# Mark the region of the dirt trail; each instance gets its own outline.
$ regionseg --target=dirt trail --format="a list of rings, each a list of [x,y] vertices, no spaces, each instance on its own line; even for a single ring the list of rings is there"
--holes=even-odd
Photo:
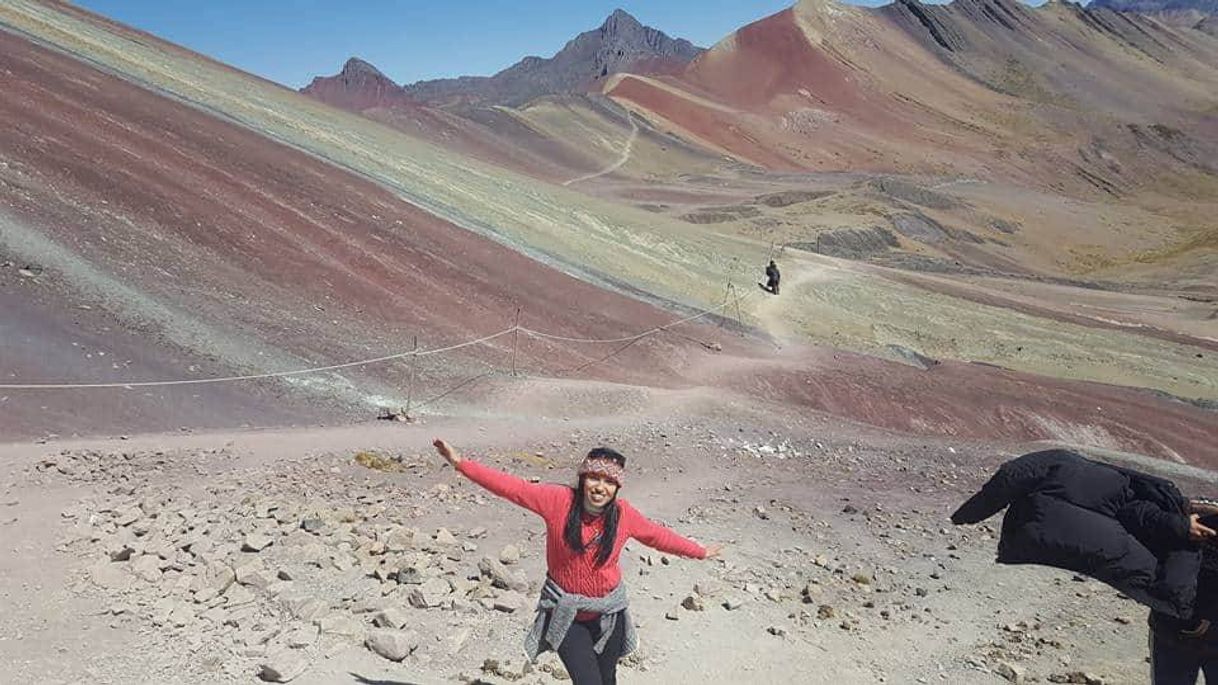
[[[801,259],[788,261],[779,265],[782,275],[779,297],[760,290],[758,295],[751,297],[750,312],[759,321],[760,327],[776,339],[786,342],[807,342],[801,332],[790,324],[792,311],[799,308],[800,300],[808,294],[800,292],[808,285],[829,283],[840,277],[843,267],[832,263]]]
[[[620,154],[619,158],[608,166],[599,171],[574,178],[564,182],[562,186],[568,186],[610,174],[620,168],[629,161],[633,148],[634,143],[639,133],[639,128],[632,114],[627,111],[627,117],[631,126],[631,132],[626,141]]]

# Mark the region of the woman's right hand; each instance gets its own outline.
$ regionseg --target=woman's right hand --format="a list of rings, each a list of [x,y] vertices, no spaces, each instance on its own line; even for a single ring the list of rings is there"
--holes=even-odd
[[[462,459],[452,447],[448,443],[441,439],[437,438],[432,442],[437,451],[452,467],[457,468]]]

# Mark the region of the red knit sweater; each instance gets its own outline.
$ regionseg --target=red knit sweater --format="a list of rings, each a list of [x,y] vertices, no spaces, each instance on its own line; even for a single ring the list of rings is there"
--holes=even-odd
[[[583,553],[572,550],[566,543],[563,536],[567,515],[572,502],[572,488],[554,484],[535,484],[464,458],[457,469],[473,481],[491,492],[541,516],[546,524],[547,538],[546,551],[548,574],[564,591],[597,598],[608,594],[621,582],[620,556],[626,542],[631,538],[660,551],[685,557],[701,559],[707,554],[704,547],[648,519],[626,501],[619,498],[620,516],[612,554],[603,566],[596,566],[595,559],[598,546],[590,543],[603,529],[602,516],[584,516],[581,534],[586,545]],[[576,619],[587,620],[596,615],[581,613]]]

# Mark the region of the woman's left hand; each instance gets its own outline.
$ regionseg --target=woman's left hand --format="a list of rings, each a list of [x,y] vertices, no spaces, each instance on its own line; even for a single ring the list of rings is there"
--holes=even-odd
[[[723,550],[723,546],[718,544],[706,546],[706,554],[704,559],[711,559],[720,556]]]

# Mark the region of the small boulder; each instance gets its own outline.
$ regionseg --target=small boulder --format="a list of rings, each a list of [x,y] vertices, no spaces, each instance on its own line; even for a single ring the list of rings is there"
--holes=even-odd
[[[268,682],[286,683],[300,676],[307,670],[309,663],[304,655],[292,652],[284,652],[268,658],[268,659],[260,664],[258,676],[261,680]]]
[[[303,649],[311,646],[317,641],[318,635],[318,627],[311,625],[306,626],[301,626],[287,633],[285,637],[285,642],[290,648],[297,649]]]
[[[494,599],[493,606],[495,610],[507,613],[514,613],[524,608],[527,604],[527,600],[524,595],[514,592],[503,592],[499,597]]]
[[[108,590],[120,591],[128,589],[134,581],[134,576],[125,568],[121,565],[103,561],[91,567],[88,573],[91,582],[101,588]]]
[[[131,569],[136,576],[148,582],[153,583],[159,581],[162,575],[161,568],[162,560],[156,555],[145,554],[139,557],[132,562]]]
[[[369,632],[365,642],[366,646],[372,651],[382,657],[391,661],[400,662],[408,656],[418,647],[419,641],[417,634],[412,632],[389,629],[376,629]]]
[[[310,517],[302,520],[300,524],[301,529],[307,532],[316,534],[321,532],[325,525],[324,521],[319,517]]]
[[[117,526],[124,527],[128,526],[140,520],[143,516],[142,510],[135,506],[126,506],[116,510],[114,514],[114,522]]]
[[[528,582],[522,573],[514,573],[498,560],[490,557],[484,557],[479,563],[479,570],[481,574],[489,578],[494,586],[503,589],[508,589],[520,592],[526,592],[528,588]]]
[[[383,538],[386,552],[393,553],[404,552],[413,549],[414,545],[414,537],[416,533],[413,529],[402,527],[396,527]]]
[[[451,589],[447,581],[441,578],[433,578],[416,587],[410,592],[408,600],[412,606],[422,609],[439,606],[451,595]]]
[[[246,605],[256,601],[256,596],[244,586],[238,584],[234,584],[229,586],[224,595],[226,599],[226,606],[230,607]]]
[[[273,544],[274,539],[264,534],[257,533],[246,536],[242,543],[241,551],[246,552],[250,552],[254,553],[259,552]]]
[[[378,612],[374,615],[372,620],[373,624],[379,628],[388,628],[399,629],[407,625],[409,619],[405,611],[396,607],[389,607]]]
[[[1018,664],[1008,661],[1002,661],[995,667],[994,672],[1008,681],[1014,683],[1023,683],[1025,678],[1025,669]]]
[[[264,590],[275,581],[271,574],[259,560],[253,562],[244,564],[235,568],[235,576],[236,580],[239,584],[253,587]]]
[[[515,545],[509,544],[502,549],[499,554],[499,561],[506,565],[513,565],[520,562],[521,554],[519,548]]]

